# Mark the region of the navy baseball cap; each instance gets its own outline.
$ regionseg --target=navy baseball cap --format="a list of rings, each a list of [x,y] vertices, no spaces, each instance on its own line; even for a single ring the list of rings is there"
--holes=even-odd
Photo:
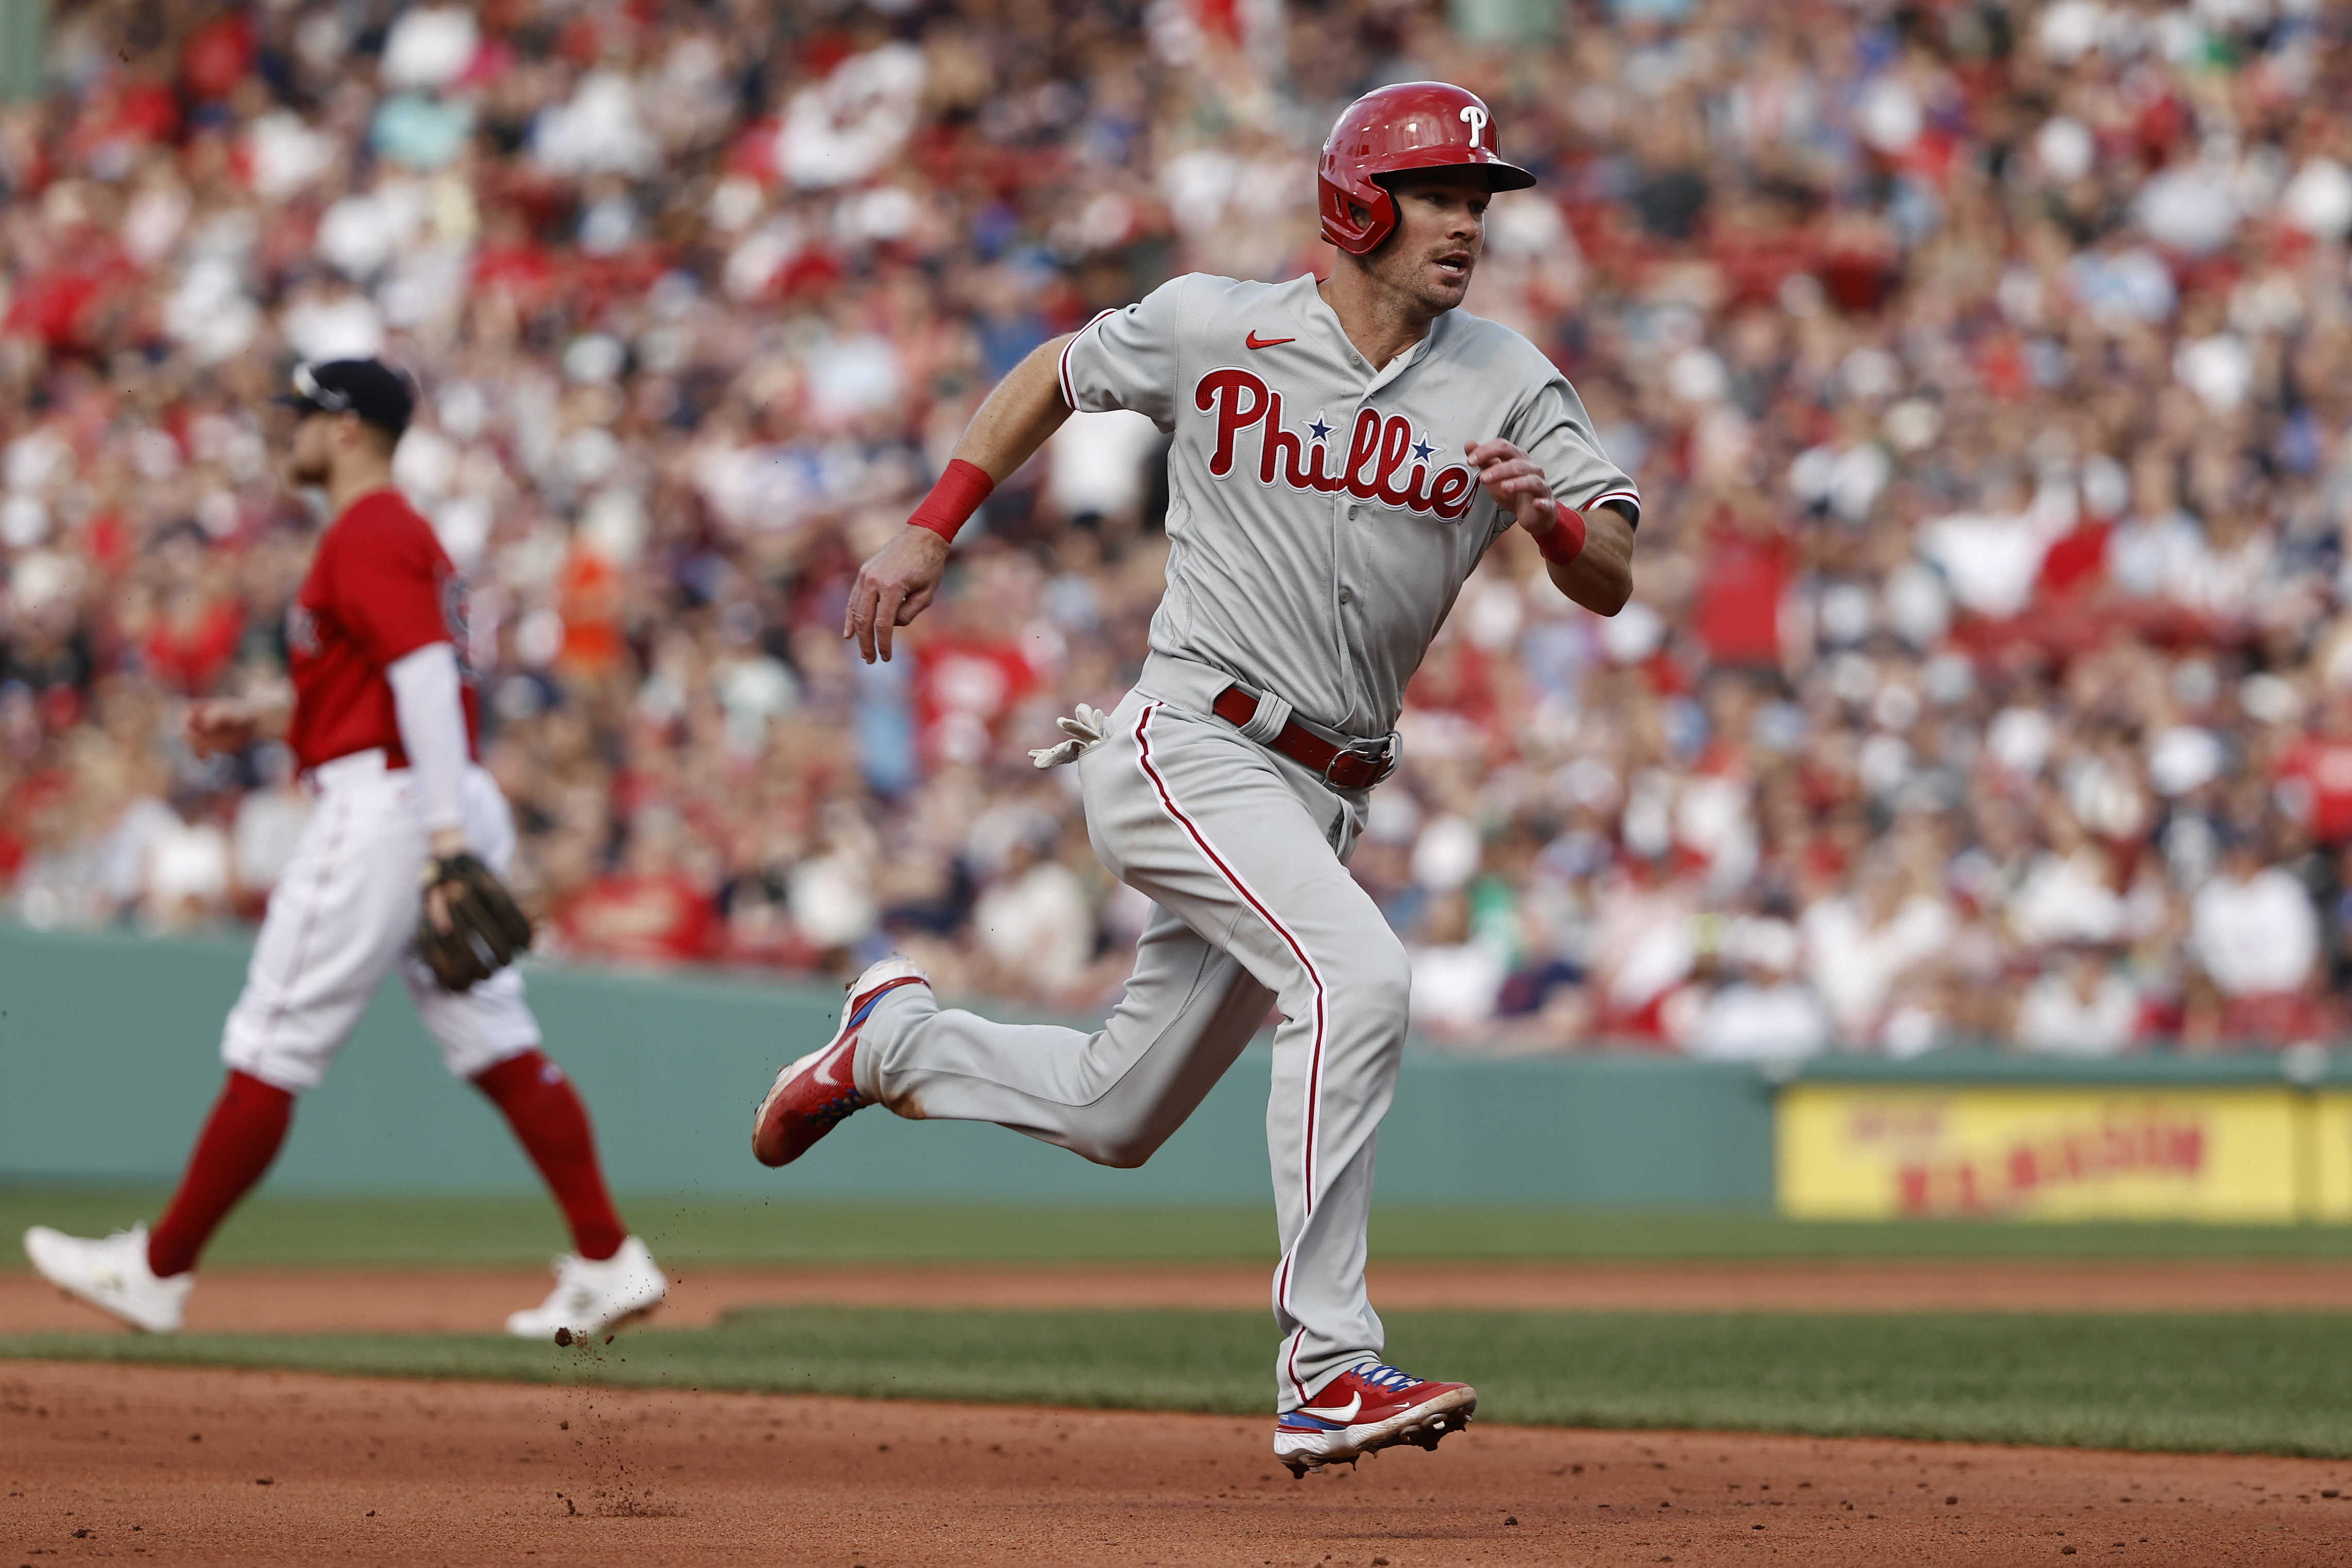
[[[396,437],[404,433],[414,413],[416,394],[412,381],[404,374],[373,358],[298,364],[292,374],[292,391],[275,401],[296,410],[299,415],[352,413]]]

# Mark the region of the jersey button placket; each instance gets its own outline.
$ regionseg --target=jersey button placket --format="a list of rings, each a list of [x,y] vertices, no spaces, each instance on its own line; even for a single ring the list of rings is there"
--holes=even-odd
[[[1347,455],[1352,455],[1353,433],[1357,422],[1367,409],[1371,409],[1370,398],[1367,395],[1350,417],[1348,428],[1349,452],[1341,458],[1344,465]],[[1351,521],[1361,521],[1365,513],[1365,508],[1351,499],[1346,506],[1345,516]],[[1363,362],[1359,358],[1351,358],[1351,362],[1360,371],[1363,369]],[[1343,468],[1342,477],[1343,482],[1351,476],[1351,470]],[[1342,490],[1343,495],[1351,495],[1355,492]],[[1376,416],[1378,409],[1372,409]]]

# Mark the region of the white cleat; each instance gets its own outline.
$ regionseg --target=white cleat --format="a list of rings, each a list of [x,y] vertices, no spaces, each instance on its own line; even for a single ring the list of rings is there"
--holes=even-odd
[[[517,1310],[507,1319],[506,1331],[516,1337],[547,1339],[564,1330],[573,1336],[586,1336],[647,1315],[664,1300],[668,1283],[641,1239],[631,1235],[611,1258],[594,1261],[570,1255],[558,1256],[554,1263],[557,1284],[540,1307]]]
[[[76,1237],[46,1226],[31,1226],[23,1237],[24,1252],[38,1274],[66,1291],[141,1330],[154,1334],[172,1334],[182,1327],[186,1299],[194,1283],[193,1271],[164,1279],[153,1275],[147,1259],[148,1232],[143,1223],[100,1240]]]

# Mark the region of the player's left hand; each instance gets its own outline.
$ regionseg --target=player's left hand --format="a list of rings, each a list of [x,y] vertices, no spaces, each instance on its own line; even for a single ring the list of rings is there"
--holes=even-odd
[[[531,925],[499,879],[469,852],[429,858],[423,871],[424,896],[415,942],[417,952],[444,991],[463,992],[512,962],[518,952],[529,950],[532,935]]]
[[[1557,503],[1542,468],[1528,454],[1508,441],[1495,438],[1464,443],[1466,457],[1477,468],[1479,479],[1499,507],[1512,514],[1516,522],[1538,540],[1550,532],[1557,523]]]

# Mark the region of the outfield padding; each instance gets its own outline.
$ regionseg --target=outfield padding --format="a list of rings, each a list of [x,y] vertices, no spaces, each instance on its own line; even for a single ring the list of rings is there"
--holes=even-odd
[[[823,1043],[834,1028],[840,994],[833,988],[715,974],[653,975],[532,965],[530,993],[555,1055],[584,1089],[616,1187],[686,1194],[1218,1203],[1263,1200],[1269,1189],[1265,1142],[1267,1047],[1255,1047],[1149,1166],[1115,1172],[992,1126],[901,1123],[878,1110],[853,1119],[808,1160],[782,1173],[761,1169],[748,1152],[751,1110],[780,1064]],[[1764,1209],[1772,1196],[1769,1087],[1750,1069],[1643,1057],[1492,1060],[1413,1053],[1380,1141],[1379,1192],[1385,1200]],[[246,942],[0,929],[1,1181],[150,1184],[174,1176],[220,1079],[218,1028],[242,982]],[[538,1183],[486,1101],[448,1080],[398,985],[386,986],[322,1089],[304,1098],[273,1191],[528,1192]]]
[[[1777,1158],[1784,1213],[1856,1219],[1893,1213],[2247,1221],[2352,1218],[2352,1057],[2313,1051],[2061,1062],[1950,1050],[1904,1062],[1831,1055],[1788,1072],[1639,1053],[1509,1058],[1410,1049],[1378,1151],[1381,1203],[1762,1214],[1774,1205]],[[823,1043],[834,1027],[840,996],[832,987],[710,972],[656,974],[531,964],[528,980],[551,1049],[586,1090],[617,1188],[723,1202],[853,1198],[888,1202],[1258,1205],[1268,1194],[1264,1133],[1270,1047],[1256,1045],[1144,1169],[1113,1172],[992,1126],[902,1123],[877,1110],[851,1120],[809,1159],[780,1173],[761,1170],[748,1153],[751,1112],[778,1065]],[[155,1185],[174,1175],[219,1081],[218,1028],[242,982],[245,942],[0,929],[0,1183]],[[447,1078],[396,984],[370,1009],[323,1089],[306,1098],[271,1185],[278,1193],[532,1194],[538,1184],[488,1104]],[[2112,1173],[2100,1162],[2134,1126],[2197,1153],[2194,1170]],[[1892,1111],[1937,1123],[1939,1142],[1843,1147]],[[2222,1102],[2271,1105],[2294,1137],[2226,1122]],[[1810,1140],[1791,1138],[1790,1108],[1830,1100],[1875,1111],[1811,1117]],[[1966,1137],[1962,1110],[1990,1099],[2022,1109]],[[1835,1181],[1825,1197],[1799,1178],[1827,1156]],[[1921,1205],[1904,1206],[1905,1162],[1917,1159]]]

